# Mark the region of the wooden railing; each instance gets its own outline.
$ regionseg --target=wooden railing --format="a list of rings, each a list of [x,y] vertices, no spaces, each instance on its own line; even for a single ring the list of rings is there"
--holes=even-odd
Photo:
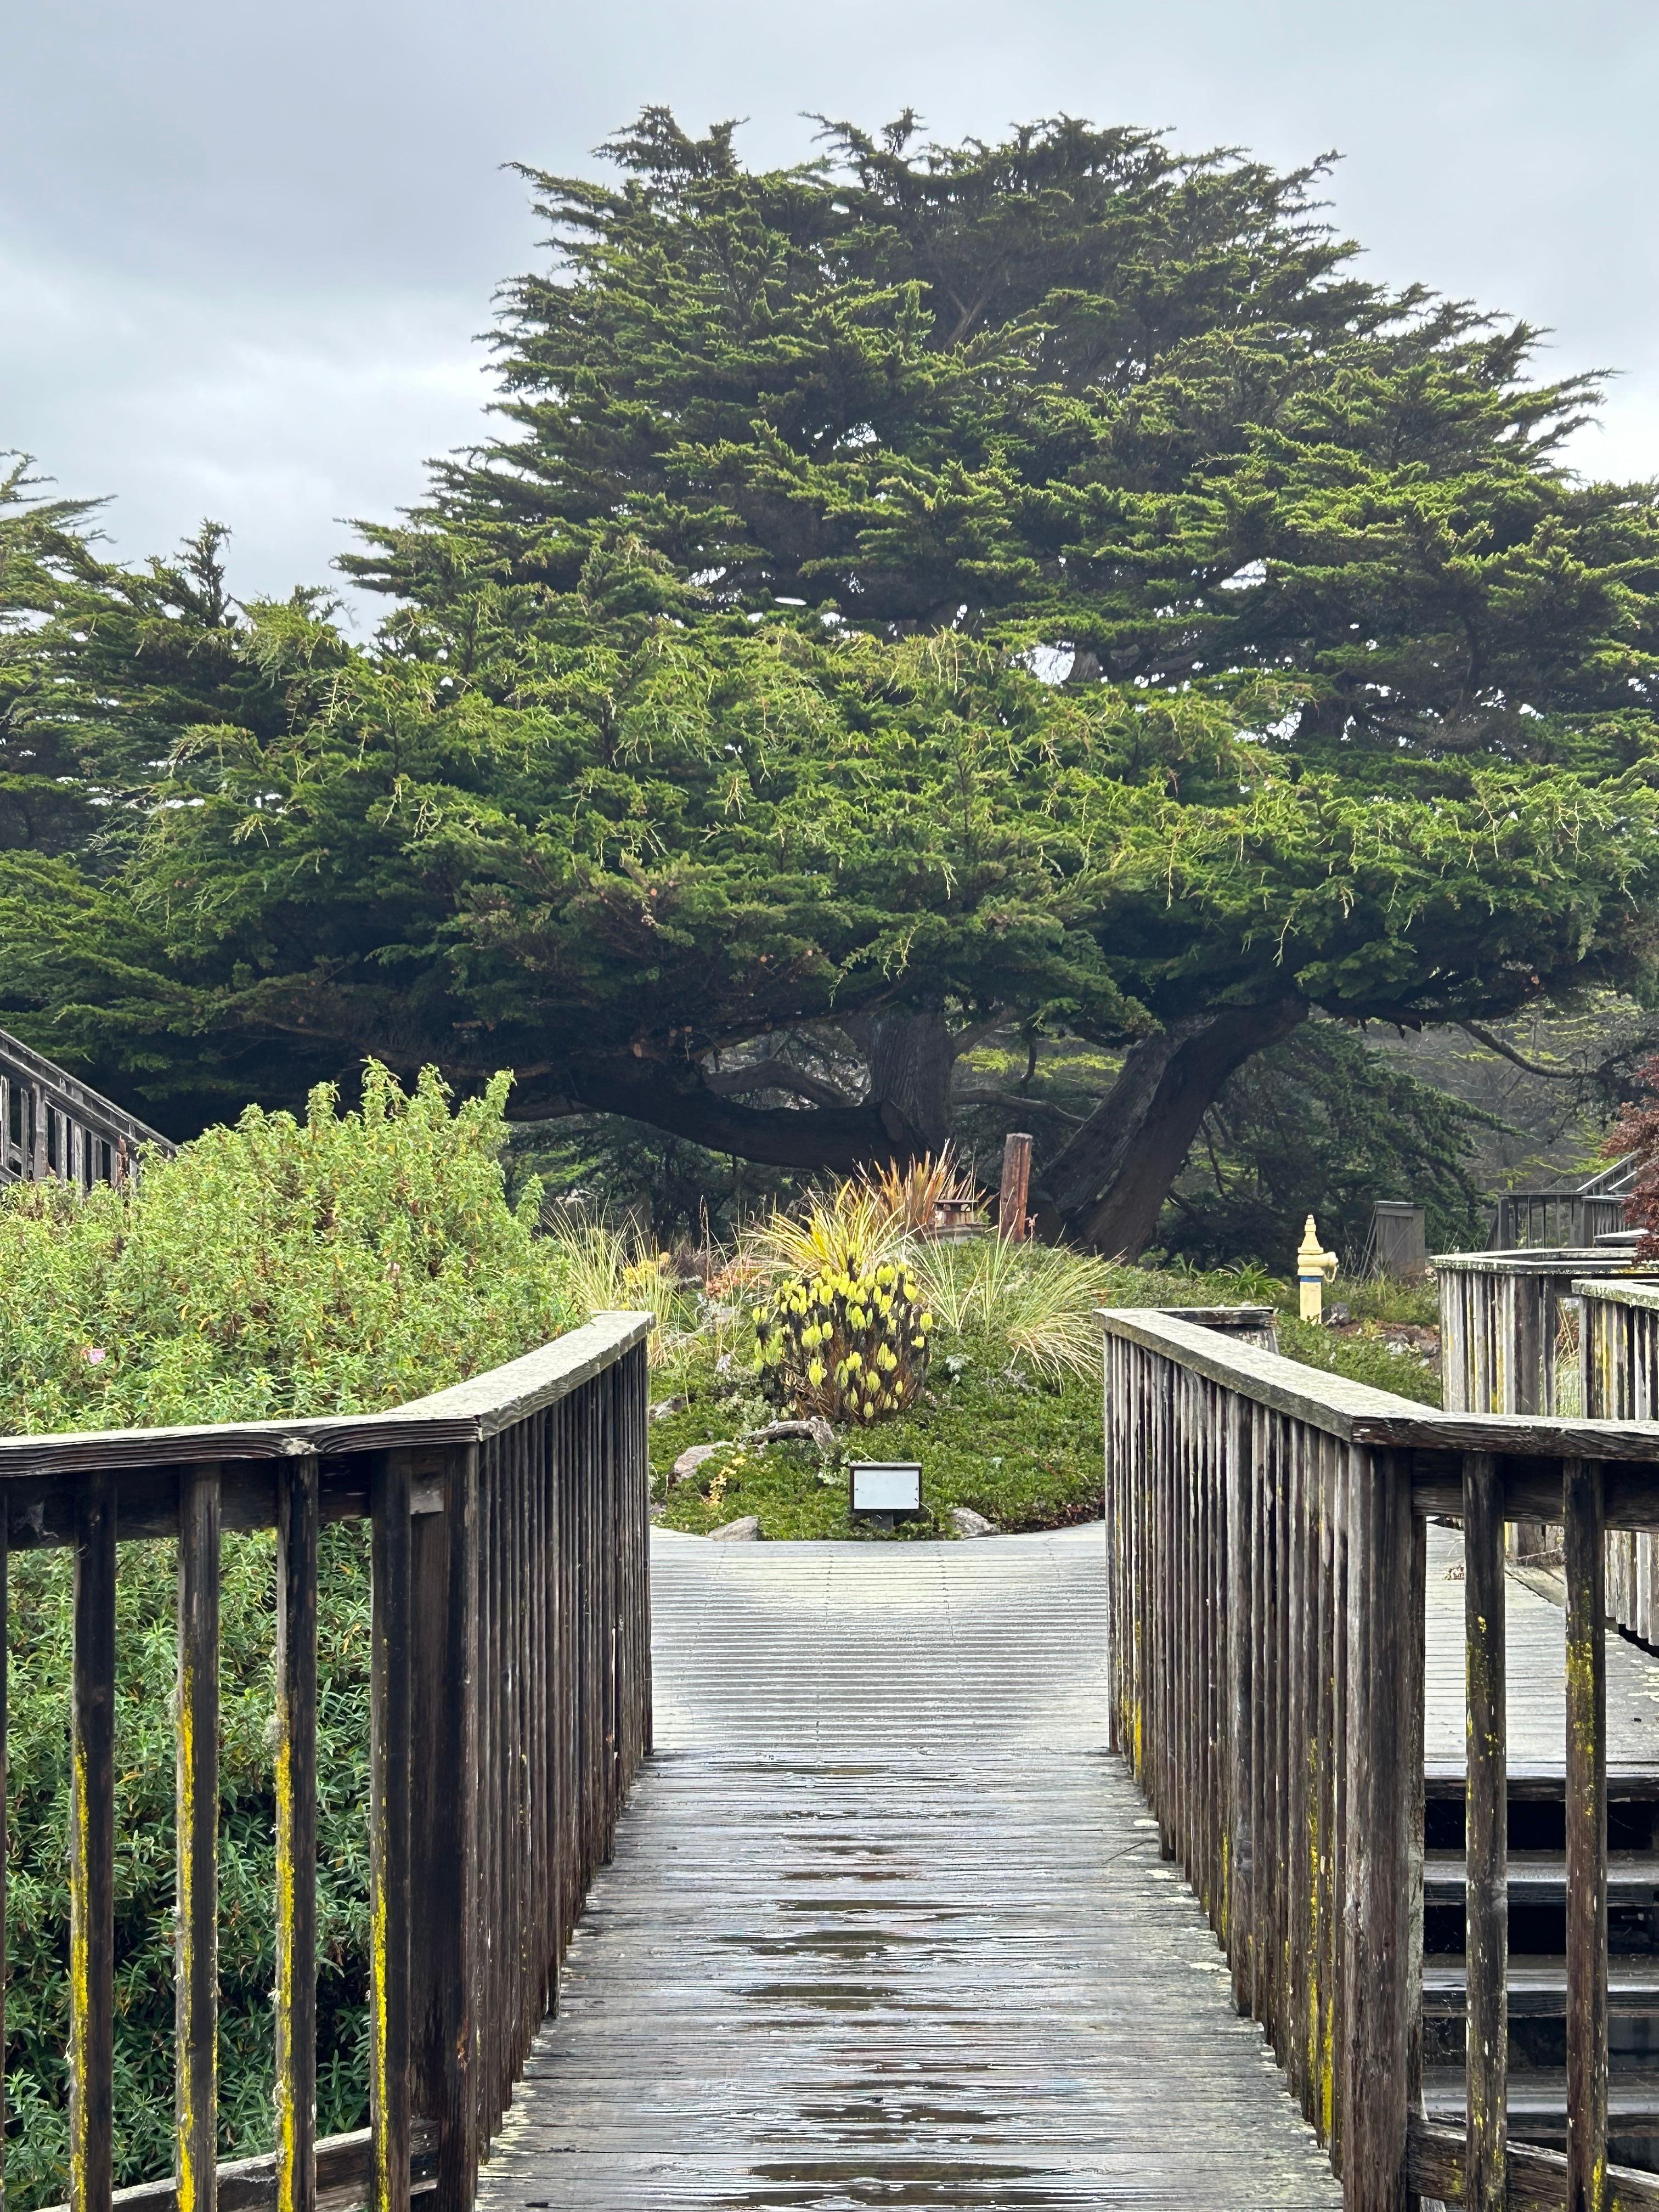
[[[175,1149],[168,1140],[5,1032],[0,1030],[0,1182],[54,1178],[83,1190],[99,1181],[119,1185],[133,1172],[144,1150],[167,1157]]]
[[[471,2206],[481,2152],[500,2124],[536,2027],[555,1999],[561,1954],[651,1733],[645,1349],[648,1316],[611,1314],[508,1365],[381,1416],[0,1440],[0,1650],[8,1552],[56,1543],[75,1550],[71,1738],[70,2202],[75,2212],[105,2212],[112,2199],[114,2049],[114,1707],[116,1548],[125,1540],[178,1538],[176,2174],[122,2194],[144,2212],[306,2212],[362,2203],[399,2212],[422,2190],[443,2212]],[[276,1530],[276,2152],[216,2168],[219,1548],[222,1528]],[[372,1529],[369,2130],[315,2142],[318,1532],[326,1521],[366,1517]]]
[[[1434,1261],[1438,1288],[1443,1406],[1454,1412],[1549,1413],[1557,1410],[1559,1395],[1575,1413],[1578,1368],[1570,1354],[1563,1365],[1563,1301],[1575,1298],[1577,1281],[1628,1273],[1631,1255],[1615,1251],[1563,1248],[1438,1255]],[[1558,1383],[1570,1381],[1570,1389],[1558,1393]]]
[[[1237,2006],[1261,2022],[1296,2095],[1340,2173],[1346,2212],[1400,2212],[1410,2197],[1498,2209],[1659,2207],[1659,2178],[1607,2165],[1608,1962],[1604,1530],[1659,1528],[1659,1425],[1440,1413],[1237,1344],[1171,1315],[1118,1310],[1105,1315],[1111,1733],[1146,1791],[1166,1856],[1182,1862],[1226,1950]],[[1509,2141],[1506,2119],[1507,1790],[1504,1522],[1522,1517],[1561,1523],[1566,1534],[1565,2152]],[[1468,1660],[1466,2129],[1431,2124],[1422,2116],[1425,1518],[1432,1513],[1463,1522]]]

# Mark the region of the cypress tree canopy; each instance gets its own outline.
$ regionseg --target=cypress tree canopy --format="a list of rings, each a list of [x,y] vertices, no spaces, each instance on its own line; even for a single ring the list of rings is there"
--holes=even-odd
[[[606,1108],[756,1158],[807,1167],[915,1149],[949,1133],[952,1061],[990,1024],[1059,1026],[1125,1054],[1116,1086],[1040,1175],[1049,1217],[1110,1250],[1143,1241],[1203,1113],[1231,1072],[1316,1008],[1351,1019],[1490,1018],[1579,981],[1645,988],[1652,951],[1656,523],[1650,488],[1581,484],[1556,458],[1595,388],[1532,380],[1533,331],[1364,279],[1318,211],[1323,163],[1284,176],[1229,153],[1183,158],[1157,135],[1061,120],[951,149],[826,124],[821,159],[780,173],[744,170],[726,125],[696,140],[654,109],[606,149],[618,182],[530,175],[557,252],[504,296],[500,434],[434,469],[428,500],[343,564],[393,604],[373,648],[349,647],[314,600],[216,614],[170,602],[189,699],[151,677],[119,622],[106,623],[98,697],[173,740],[118,868],[31,853],[1,909],[19,1027],[137,1068],[185,1115],[228,1091],[285,1097],[369,1049],[397,1065],[516,1068],[515,1112]],[[109,574],[79,582],[78,617],[126,592]],[[833,1035],[862,1058],[854,1085],[816,1047]],[[107,707],[84,707],[88,754],[110,744]],[[79,651],[58,640],[53,680],[81,684]]]

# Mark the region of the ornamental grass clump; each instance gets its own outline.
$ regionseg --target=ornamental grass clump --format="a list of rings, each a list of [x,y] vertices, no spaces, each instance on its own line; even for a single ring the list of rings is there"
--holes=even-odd
[[[753,1308],[757,1334],[755,1362],[764,1391],[801,1419],[816,1413],[836,1422],[866,1425],[912,1404],[926,1377],[933,1315],[922,1306],[908,1267],[902,1261],[884,1259],[862,1268],[854,1255],[853,1267],[793,1279],[779,1287],[769,1307]]]

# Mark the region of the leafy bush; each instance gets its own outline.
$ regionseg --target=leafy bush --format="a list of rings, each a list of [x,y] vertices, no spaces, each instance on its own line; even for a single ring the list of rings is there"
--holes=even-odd
[[[505,1082],[454,1110],[430,1072],[407,1097],[384,1069],[369,1068],[361,1111],[342,1115],[331,1092],[314,1093],[306,1121],[252,1111],[149,1167],[136,1191],[95,1191],[78,1204],[52,1187],[16,1188],[0,1197],[0,1382],[13,1431],[376,1410],[529,1350],[572,1319],[560,1253],[533,1233],[537,1194],[508,1207],[499,1169]],[[70,1558],[58,1552],[16,1554],[12,1565],[7,2192],[19,2209],[67,2195],[67,1684],[71,1646]],[[174,1546],[123,1544],[118,1577],[116,2179],[125,2183],[170,2171],[173,2083]],[[221,2148],[226,2156],[268,2147],[272,2135],[274,1541],[269,1534],[226,1536],[222,1583]],[[359,1522],[324,1531],[319,1630],[319,2124],[326,2132],[361,2124],[366,2113],[368,1558]]]
[[[827,1269],[781,1285],[769,1306],[752,1309],[757,1334],[754,1364],[765,1390],[799,1416],[816,1413],[835,1421],[869,1424],[911,1405],[926,1376],[933,1316],[920,1302],[910,1273],[902,1261],[888,1261],[834,1274]]]
[[[251,1108],[234,1127],[212,1127],[169,1161],[150,1164],[136,1190],[97,1189],[79,1201],[57,1184],[15,1185],[0,1197],[0,1402],[12,1433],[368,1411],[395,1404],[492,1366],[555,1334],[571,1317],[561,1255],[535,1233],[538,1191],[508,1207],[498,1164],[507,1078],[451,1112],[445,1085],[429,1069],[406,1097],[386,1069],[369,1064],[360,1112],[340,1115],[331,1088],[313,1091],[305,1121]]]

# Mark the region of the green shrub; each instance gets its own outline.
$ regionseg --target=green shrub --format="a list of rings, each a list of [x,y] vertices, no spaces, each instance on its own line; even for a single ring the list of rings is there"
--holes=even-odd
[[[341,1115],[330,1092],[313,1094],[306,1121],[252,1111],[149,1168],[136,1192],[97,1191],[78,1204],[52,1188],[17,1188],[0,1197],[0,1382],[11,1431],[373,1411],[521,1354],[572,1320],[560,1254],[534,1232],[537,1192],[509,1208],[498,1166],[506,1082],[453,1110],[430,1072],[407,1097],[384,1069],[369,1067],[361,1111]],[[7,2197],[20,2209],[67,2195],[67,1683],[71,1645],[68,1555],[15,1554],[11,1570]],[[141,1541],[119,1551],[117,1729],[117,2181],[125,2183],[172,2170],[173,2043],[174,1547]],[[226,1536],[222,1583],[221,2145],[225,2156],[268,2148],[272,2133],[274,1540],[257,1534]],[[319,2124],[326,2133],[366,2119],[368,1561],[362,1523],[325,1530],[319,1625]]]
[[[933,1316],[920,1302],[909,1271],[901,1261],[860,1267],[855,1255],[850,1271],[834,1273],[827,1269],[781,1284],[769,1306],[751,1310],[757,1334],[754,1362],[763,1391],[799,1417],[817,1413],[832,1421],[866,1424],[890,1416],[912,1404],[926,1376]]]
[[[361,1111],[342,1115],[329,1088],[313,1093],[306,1121],[251,1108],[234,1127],[216,1127],[146,1171],[135,1192],[99,1188],[78,1201],[59,1185],[15,1185],[0,1197],[0,1402],[11,1433],[357,1412],[385,1407],[491,1366],[557,1333],[571,1315],[559,1255],[534,1232],[540,1193],[532,1185],[514,1209],[507,1205],[499,1164],[507,1078],[451,1112],[445,1085],[429,1069],[407,1097],[386,1069],[369,1064]]]

